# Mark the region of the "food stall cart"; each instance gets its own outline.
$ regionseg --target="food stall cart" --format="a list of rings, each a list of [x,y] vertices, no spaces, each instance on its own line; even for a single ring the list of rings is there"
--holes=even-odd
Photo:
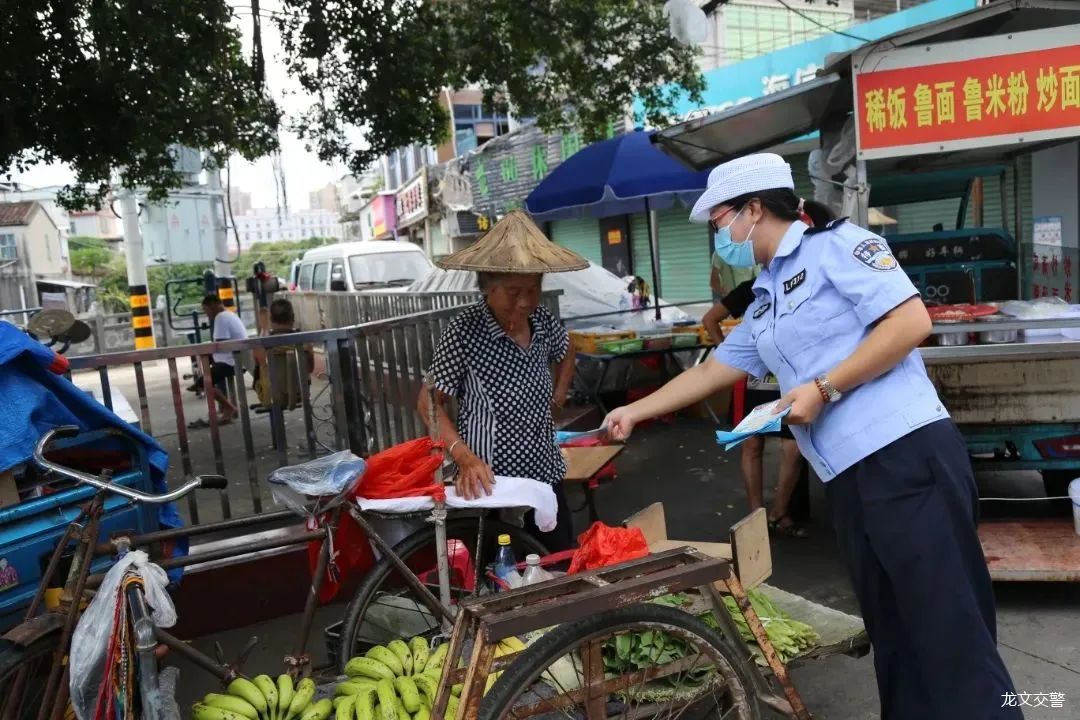
[[[935,24],[905,30],[830,60],[815,80],[727,111],[677,125],[656,134],[660,147],[697,170],[819,131],[823,154],[849,164],[843,195],[854,221],[865,227],[876,186],[934,191],[951,178],[1010,169],[1015,179],[1024,155],[1044,158],[1041,165],[1060,168],[1040,181],[1058,195],[1044,218],[1045,193],[1036,194],[1033,228],[1024,227],[1019,183],[1013,183],[1011,232],[940,230],[897,243],[894,250],[929,302],[926,279],[928,273],[951,273],[948,286],[957,290],[950,302],[978,303],[1056,295],[1071,303],[1069,280],[1077,251],[1077,208],[1080,202],[1077,142],[1080,131],[1080,4],[1038,0],[1009,0],[988,5]],[[960,324],[935,323],[934,335],[958,341],[924,348],[923,357],[946,405],[964,433],[975,467],[980,470],[1039,470],[1049,497],[1063,497],[1068,481],[1080,475],[1080,342],[1072,338],[1077,319],[1025,320],[996,316],[992,331],[973,317],[962,316]],[[992,575],[997,580],[1080,580],[1080,539],[1069,516],[1045,520],[984,523],[979,530]],[[1031,279],[1032,256],[1026,235],[1052,264],[1066,270],[1061,293]],[[927,248],[979,245],[976,253],[927,257]],[[920,249],[920,258],[901,258],[902,249]]]

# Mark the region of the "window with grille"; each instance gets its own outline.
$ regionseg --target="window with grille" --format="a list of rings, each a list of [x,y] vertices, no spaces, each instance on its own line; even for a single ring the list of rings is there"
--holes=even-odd
[[[0,234],[0,260],[14,260],[18,258],[16,239],[15,234]]]

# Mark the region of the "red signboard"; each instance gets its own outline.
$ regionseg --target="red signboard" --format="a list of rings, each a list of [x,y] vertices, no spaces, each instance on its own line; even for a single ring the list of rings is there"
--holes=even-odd
[[[1033,140],[1080,133],[1080,44],[1008,53],[1009,44],[998,39],[1000,54],[925,65],[905,64],[905,59],[919,57],[910,50],[897,51],[897,62],[864,62],[860,67],[876,69],[855,74],[855,96],[859,135],[859,149],[867,158],[903,154],[889,150],[920,147],[926,151],[942,151],[972,145],[972,141],[993,138],[1003,142]],[[964,54],[965,43],[952,43],[947,46],[929,46],[922,56],[938,58]]]

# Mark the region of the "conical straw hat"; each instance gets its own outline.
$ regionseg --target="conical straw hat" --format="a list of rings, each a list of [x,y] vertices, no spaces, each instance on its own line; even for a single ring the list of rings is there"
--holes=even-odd
[[[520,210],[514,210],[505,216],[487,233],[472,245],[438,262],[438,266],[444,269],[480,272],[535,274],[573,271],[588,268],[588,261],[579,255],[550,241],[526,213]]]

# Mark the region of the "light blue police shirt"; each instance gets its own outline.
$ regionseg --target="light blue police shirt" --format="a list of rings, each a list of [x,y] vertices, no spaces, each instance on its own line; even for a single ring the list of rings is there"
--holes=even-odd
[[[919,293],[889,250],[884,239],[842,219],[816,230],[797,220],[785,234],[771,263],[763,270],[754,285],[755,300],[745,313],[743,321],[713,353],[716,360],[760,378],[772,371],[784,393],[829,372],[853,353],[883,315]],[[928,377],[918,349],[913,351],[892,369],[877,378],[845,393],[838,403],[826,405],[812,424],[790,426],[802,453],[824,482],[866,457],[920,427],[949,416]]]

